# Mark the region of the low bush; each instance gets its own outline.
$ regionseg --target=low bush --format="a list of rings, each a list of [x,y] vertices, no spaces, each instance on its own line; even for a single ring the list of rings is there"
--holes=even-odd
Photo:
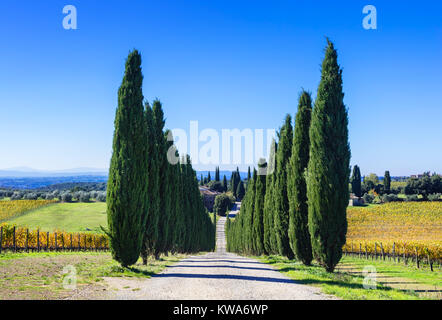
[[[433,194],[429,194],[428,196],[428,200],[431,201],[442,201],[442,197],[441,199],[442,194],[440,193],[437,193]]]
[[[407,201],[419,201],[419,198],[417,194],[410,194],[412,195],[407,195],[406,200]]]

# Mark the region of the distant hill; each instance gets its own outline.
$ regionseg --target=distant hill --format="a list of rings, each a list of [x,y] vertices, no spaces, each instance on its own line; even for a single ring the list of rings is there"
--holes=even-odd
[[[52,177],[14,177],[10,178],[0,177],[0,188],[17,189],[45,189],[49,190],[58,189],[71,189],[75,183],[100,183],[107,182],[107,176],[99,175],[100,176],[92,175],[78,175],[80,176]]]
[[[107,170],[94,168],[76,168],[64,170],[55,170],[51,171],[41,170],[25,167],[15,167],[17,168],[4,169],[0,170],[0,178],[19,178],[48,177],[67,177],[90,176],[107,176],[108,172]]]

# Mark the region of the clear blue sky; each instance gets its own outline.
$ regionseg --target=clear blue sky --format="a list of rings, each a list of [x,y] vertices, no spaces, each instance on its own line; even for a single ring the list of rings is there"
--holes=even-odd
[[[428,170],[442,173],[442,2],[438,1],[233,1],[228,0],[218,1],[10,1],[0,3],[0,129],[0,168],[24,166],[42,169],[64,169],[78,167],[108,168],[110,157],[117,93],[124,71],[124,61],[130,49],[136,48],[143,54],[144,94],[147,99],[160,98],[164,105],[168,128],[188,129],[190,120],[199,120],[200,129],[209,128],[279,128],[286,113],[296,114],[298,93],[303,87],[316,95],[326,35],[335,43],[343,71],[345,103],[349,110],[349,127],[352,155],[351,164],[359,164],[363,175],[372,172],[382,175],[387,168],[394,175],[408,175]],[[64,30],[62,9],[67,3],[77,7],[78,30]],[[377,7],[377,30],[366,30],[362,28],[363,8],[367,3]]]

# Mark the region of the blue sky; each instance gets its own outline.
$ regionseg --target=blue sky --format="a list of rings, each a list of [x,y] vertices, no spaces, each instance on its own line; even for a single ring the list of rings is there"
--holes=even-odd
[[[349,129],[352,154],[351,164],[359,164],[363,175],[372,172],[381,175],[387,169],[394,175],[407,175],[429,170],[442,172],[442,3],[437,1],[229,1],[26,1],[9,1],[0,3],[0,98],[0,168],[24,166],[52,170],[80,167],[107,168],[109,164],[117,93],[124,71],[124,60],[131,49],[136,48],[142,53],[144,80],[143,92],[147,99],[160,98],[164,105],[168,128],[188,129],[190,120],[198,120],[200,129],[245,128],[279,128],[286,113],[295,114],[300,88],[311,91],[314,98],[320,78],[320,68],[327,36],[335,43],[343,71],[345,103],[349,110]],[[377,30],[365,30],[362,26],[362,9],[367,3],[377,7]],[[62,9],[67,3],[77,7],[78,30],[64,30]]]

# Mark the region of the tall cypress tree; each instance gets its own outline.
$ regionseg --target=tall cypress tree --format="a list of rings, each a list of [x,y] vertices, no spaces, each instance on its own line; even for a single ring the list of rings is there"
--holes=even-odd
[[[154,129],[156,148],[157,155],[158,177],[159,206],[157,224],[157,237],[154,246],[153,256],[157,259],[159,259],[159,254],[163,252],[167,239],[167,232],[168,228],[167,224],[168,220],[168,212],[166,212],[167,190],[166,192],[167,179],[166,175],[168,166],[167,156],[166,139],[163,132],[165,123],[164,117],[164,113],[162,109],[162,105],[159,100],[155,100],[152,107],[154,124]]]
[[[391,179],[389,171],[387,171],[389,170],[385,171],[384,178],[384,192],[388,194],[389,192],[390,194],[391,183]]]
[[[332,272],[342,256],[342,247],[346,241],[347,224],[346,213],[349,197],[348,189],[350,169],[349,170],[350,150],[348,139],[348,119],[346,107],[343,102],[344,94],[342,88],[342,72],[337,61],[337,53],[332,42],[327,39],[328,43],[322,65],[322,74],[312,115],[310,131],[310,159],[308,167],[307,185],[309,220],[309,230],[311,235],[313,256],[328,272]]]
[[[254,239],[254,254],[261,255],[265,253],[264,240],[264,223],[263,219],[264,215],[264,202],[266,190],[266,176],[257,174],[256,178],[255,193],[255,200],[253,217]],[[262,168],[266,168],[268,164],[263,161],[258,165]]]
[[[309,157],[309,148],[310,144],[309,137],[309,131],[311,119],[312,105],[311,95],[304,90],[299,97],[298,109],[295,120],[295,125],[293,141],[292,152],[288,174],[288,188],[290,209],[289,214],[289,238],[291,247],[297,258],[306,265],[310,265],[312,260],[312,252],[310,236],[308,229],[308,215],[307,188],[305,178],[305,171],[308,165]]]
[[[155,128],[153,111],[148,102],[146,102],[145,107],[146,135],[148,168],[147,171],[148,175],[147,182],[147,195],[149,211],[148,209],[148,215],[141,254],[143,260],[143,264],[147,264],[147,257],[153,253],[155,243],[158,236],[158,225],[160,201],[159,196],[159,177],[158,154],[155,132]]]
[[[352,192],[356,195],[354,196],[361,197],[362,195],[361,181],[361,177],[360,168],[356,164],[353,168],[352,176],[351,178]]]
[[[170,163],[169,159],[167,159],[166,167],[165,182],[165,209],[164,238],[162,252],[166,254],[173,249],[174,243],[174,236],[175,228],[177,217],[176,218],[177,212],[177,194],[178,192],[177,187],[176,164]],[[173,155],[177,156],[177,151],[175,146],[173,142],[173,138],[171,130],[166,130],[164,135],[166,147],[166,155]]]
[[[256,236],[255,231],[253,224],[254,218],[254,210],[255,204],[256,188],[257,172],[255,168],[253,171],[253,175],[249,192],[249,196],[246,203],[247,208],[246,215],[247,218],[245,219],[246,231],[247,236],[245,240],[245,248],[248,253],[253,253],[255,249],[255,240]]]
[[[275,140],[276,139],[272,139],[270,152],[268,164],[267,168],[266,185],[266,191],[264,203],[264,248],[267,253],[272,254],[277,252],[277,247],[274,226],[274,199],[273,195],[274,189],[276,164],[275,155],[277,146]]]
[[[107,202],[108,234],[110,238],[110,245],[113,258],[125,267],[136,263],[140,255],[146,223],[148,210],[147,191],[148,170],[147,153],[147,132],[143,109],[141,57],[137,50],[133,50],[129,55],[126,61],[124,78],[118,92],[118,107],[116,111],[114,136],[113,141],[113,151],[110,165],[107,189]]]
[[[228,188],[228,185],[227,180],[225,175],[224,175],[222,184],[223,192],[226,192]]]
[[[218,182],[220,181],[220,174],[219,167],[216,167],[215,174],[215,181],[219,181]]]
[[[289,220],[289,204],[287,190],[287,168],[291,155],[292,150],[293,130],[291,122],[293,120],[289,114],[286,116],[284,124],[280,132],[280,138],[276,155],[276,177],[274,197],[275,214],[274,218],[275,224],[276,237],[279,254],[291,259],[295,258],[293,252],[290,246],[288,234]]]
[[[208,173],[207,182],[210,182],[211,180],[210,170]]]
[[[236,192],[237,197],[240,202],[243,198],[245,194],[245,190],[244,185],[242,181],[241,180],[238,184]]]

